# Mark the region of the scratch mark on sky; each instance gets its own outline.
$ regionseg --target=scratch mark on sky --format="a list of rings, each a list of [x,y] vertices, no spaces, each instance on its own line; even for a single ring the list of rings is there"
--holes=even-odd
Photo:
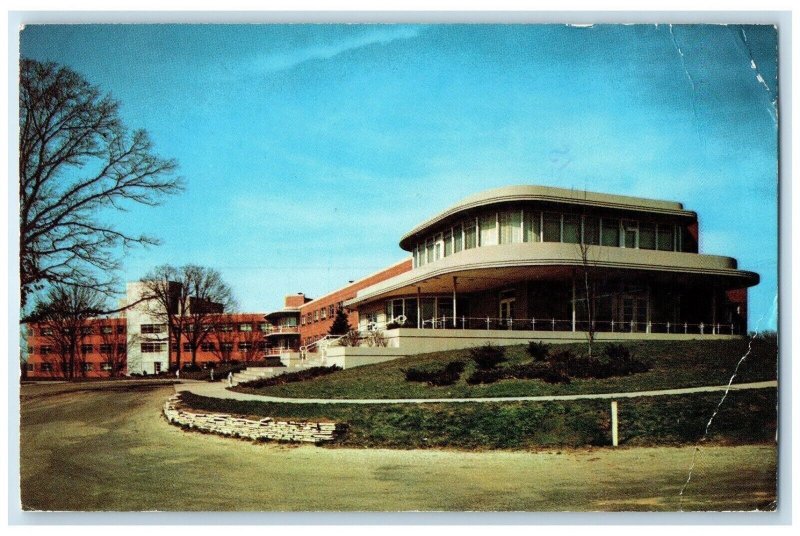
[[[758,82],[766,91],[770,99],[771,107],[768,107],[768,111],[774,123],[777,125],[777,97],[765,80],[756,62],[745,30],[743,27],[739,27],[738,37],[743,44],[748,57],[750,61],[750,67],[755,73],[755,77]]]
[[[695,118],[698,136],[699,138],[699,121],[696,103],[697,89],[695,81],[689,72],[686,63],[685,56],[681,48],[676,39],[673,29],[673,25],[669,23],[669,32],[672,43],[680,58],[683,70],[691,86],[692,92],[692,97],[691,102],[693,114]]]

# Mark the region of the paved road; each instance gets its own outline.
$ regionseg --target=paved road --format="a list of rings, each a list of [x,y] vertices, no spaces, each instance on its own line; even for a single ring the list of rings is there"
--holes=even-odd
[[[777,380],[728,385],[707,386],[660,390],[612,393],[510,397],[472,398],[389,399],[342,399],[286,398],[243,393],[227,390],[225,382],[196,382],[176,384],[175,388],[177,392],[185,391],[203,396],[238,400],[304,404],[402,404],[441,403],[475,403],[525,401],[562,401],[592,399],[611,399],[679,395],[730,390],[763,389],[777,387]]]

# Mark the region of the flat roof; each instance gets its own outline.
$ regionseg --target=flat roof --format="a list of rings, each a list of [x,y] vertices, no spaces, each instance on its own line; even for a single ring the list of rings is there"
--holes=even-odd
[[[444,211],[424,222],[405,234],[400,241],[400,248],[410,251],[412,246],[408,243],[411,238],[421,233],[427,229],[460,212],[474,208],[507,202],[522,201],[540,201],[626,210],[630,210],[683,217],[696,218],[696,212],[685,210],[682,203],[678,202],[609,194],[537,185],[517,185],[492,189],[469,196]]]

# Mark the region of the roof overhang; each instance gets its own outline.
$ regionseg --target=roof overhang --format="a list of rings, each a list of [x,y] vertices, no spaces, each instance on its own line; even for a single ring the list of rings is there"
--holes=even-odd
[[[707,284],[724,289],[744,288],[759,284],[759,275],[753,272],[738,270],[736,260],[728,257],[668,251],[656,251],[599,246],[589,246],[585,261],[578,244],[546,243],[524,243],[478,248],[464,251],[360,290],[356,297],[346,302],[346,306],[355,306],[394,296],[453,292],[455,277],[457,292],[476,292],[526,280],[568,280],[579,270],[590,269],[595,276],[624,278],[642,276],[667,282]]]
[[[287,308],[285,309],[271,312],[264,316],[265,319],[270,320],[287,317],[299,316],[299,308]]]

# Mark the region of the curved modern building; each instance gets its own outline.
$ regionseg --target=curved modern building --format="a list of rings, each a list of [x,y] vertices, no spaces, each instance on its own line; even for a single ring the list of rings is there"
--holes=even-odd
[[[400,238],[400,247],[412,255],[412,269],[359,290],[345,305],[358,310],[360,329],[375,327],[450,330],[585,332],[625,334],[627,338],[659,334],[736,336],[746,333],[747,288],[758,283],[759,275],[738,269],[735,258],[697,253],[700,240],[697,213],[685,209],[681,203],[538,186],[511,186],[483,192],[467,198],[415,227]]]

